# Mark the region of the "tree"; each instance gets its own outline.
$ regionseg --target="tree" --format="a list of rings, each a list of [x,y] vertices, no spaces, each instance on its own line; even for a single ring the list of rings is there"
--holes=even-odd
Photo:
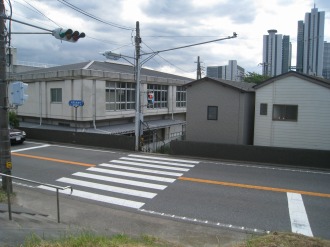
[[[262,75],[259,74],[255,72],[247,72],[249,73],[245,74],[244,79],[245,82],[259,84],[266,80],[270,78],[270,76]]]

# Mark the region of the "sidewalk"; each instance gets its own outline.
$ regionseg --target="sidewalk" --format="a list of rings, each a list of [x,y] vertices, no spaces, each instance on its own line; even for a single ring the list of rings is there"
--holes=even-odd
[[[13,221],[8,221],[8,213],[2,213],[7,210],[7,204],[0,206],[0,247],[4,244],[11,246],[16,246],[24,241],[25,237],[29,236],[34,233],[45,239],[50,239],[87,230],[102,235],[125,234],[132,236],[150,235],[156,237],[172,242],[178,243],[184,246],[230,246],[252,236],[244,232],[232,231],[228,229],[207,227],[199,224],[187,223],[148,215],[144,213],[114,209],[98,205],[72,197],[65,195],[60,195],[60,213],[61,223],[57,224],[56,194],[45,191],[19,186],[15,186],[14,190],[16,194],[13,210],[17,212],[28,212],[25,214],[13,214]],[[32,216],[36,213],[36,217]]]

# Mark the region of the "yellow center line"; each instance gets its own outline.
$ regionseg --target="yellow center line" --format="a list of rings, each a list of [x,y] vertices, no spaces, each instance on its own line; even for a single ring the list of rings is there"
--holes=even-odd
[[[330,194],[321,193],[304,191],[298,190],[294,190],[282,188],[275,188],[271,187],[259,186],[244,184],[235,183],[218,181],[211,180],[207,180],[195,178],[184,177],[180,177],[177,179],[181,180],[193,182],[211,184],[227,186],[244,188],[249,189],[261,190],[277,192],[283,192],[287,193],[288,192],[300,194],[304,195],[315,196],[319,197],[330,198]]]
[[[82,166],[89,167],[94,167],[97,165],[91,164],[90,164],[78,162],[71,161],[58,159],[51,158],[39,156],[30,155],[26,154],[17,153],[13,153],[10,155],[24,157],[29,158],[43,160],[55,162],[67,164]]]

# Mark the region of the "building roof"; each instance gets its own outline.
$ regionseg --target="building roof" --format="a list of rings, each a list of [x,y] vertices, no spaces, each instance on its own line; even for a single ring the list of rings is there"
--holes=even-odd
[[[87,70],[91,70],[107,72],[111,72],[127,74],[134,74],[134,67],[131,65],[122,64],[104,61],[88,61],[79,63],[64,65],[28,71],[20,73],[18,74],[21,75],[34,74],[61,71],[76,70],[80,70],[82,69]],[[141,76],[148,76],[164,78],[178,80],[190,81],[193,79],[185,77],[167,73],[156,71],[151,69],[141,68]]]
[[[187,87],[192,86],[198,83],[202,83],[206,81],[210,81],[218,84],[224,86],[228,86],[234,89],[239,90],[245,92],[254,92],[254,86],[257,84],[244,82],[235,81],[231,81],[217,78],[205,77],[204,78],[190,82],[191,83],[186,84]]]
[[[262,87],[279,80],[294,76],[295,77],[297,77],[303,80],[310,81],[308,82],[314,83],[327,88],[330,88],[330,80],[314,76],[312,76],[304,74],[294,71],[290,71],[280,75],[270,78],[259,84],[253,87],[256,89],[256,90]]]

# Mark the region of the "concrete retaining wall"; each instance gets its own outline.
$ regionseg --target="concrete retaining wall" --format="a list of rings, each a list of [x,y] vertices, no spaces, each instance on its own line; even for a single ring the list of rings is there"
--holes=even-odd
[[[239,145],[219,144],[184,141],[172,141],[170,145],[170,150],[171,154],[176,155],[193,156],[198,157],[219,159],[240,161],[287,165],[330,169],[330,151],[318,150],[297,149],[257,146]]]
[[[75,132],[64,131],[54,130],[38,129],[32,128],[25,128],[21,127],[19,128],[27,133],[27,139],[41,140],[46,141],[53,142],[70,143],[74,144],[92,146],[108,148],[121,149],[125,150],[134,151],[135,149],[135,137],[119,135],[97,134],[93,133]]]

